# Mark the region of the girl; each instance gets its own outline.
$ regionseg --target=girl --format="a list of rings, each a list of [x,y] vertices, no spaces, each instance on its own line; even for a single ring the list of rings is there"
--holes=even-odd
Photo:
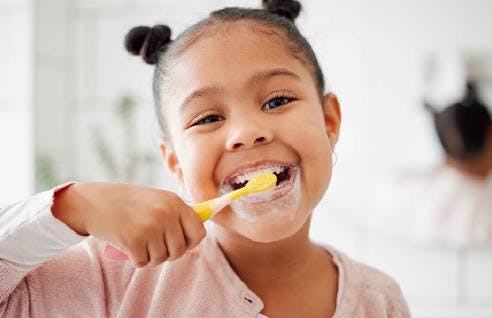
[[[264,10],[228,8],[213,12],[205,19],[190,27],[173,41],[168,26],[136,27],[126,37],[126,49],[155,65],[154,90],[156,112],[163,133],[162,154],[168,169],[194,201],[202,201],[239,187],[254,175],[267,170],[278,174],[277,186],[268,196],[244,198],[216,215],[206,231],[195,212],[176,195],[167,191],[114,183],[82,183],[65,185],[4,209],[1,214],[0,251],[0,311],[9,316],[211,317],[409,317],[409,312],[398,286],[392,279],[377,270],[356,262],[332,248],[318,246],[309,240],[310,215],[328,187],[332,166],[331,155],[339,134],[340,110],[336,95],[325,93],[323,74],[310,46],[293,23],[301,8],[297,1],[263,1]],[[101,242],[108,242],[128,254],[133,264],[107,260],[102,252],[106,243]],[[33,213],[26,212],[31,205]]]
[[[425,105],[432,115],[436,132],[444,155],[444,162],[439,166],[407,178],[407,184],[413,187],[412,194],[420,197],[417,202],[421,202],[421,211],[416,211],[412,213],[415,217],[422,216],[417,222],[419,229],[420,239],[428,242],[437,243],[454,247],[490,246],[492,242],[492,162],[492,119],[488,109],[479,96],[474,82],[469,81],[466,86],[466,90],[462,99],[448,106],[443,110],[439,111],[430,104]]]
[[[473,82],[468,82],[465,94],[461,100],[451,103],[441,110],[425,102],[425,107],[431,113],[435,129],[443,155],[442,163],[432,167],[418,168],[410,168],[403,172],[396,178],[372,187],[373,191],[368,191],[367,206],[374,206],[371,210],[380,212],[371,216],[374,229],[380,232],[384,229],[389,230],[401,238],[419,243],[456,248],[484,247],[492,245],[492,174],[492,119],[487,107],[480,98]]]

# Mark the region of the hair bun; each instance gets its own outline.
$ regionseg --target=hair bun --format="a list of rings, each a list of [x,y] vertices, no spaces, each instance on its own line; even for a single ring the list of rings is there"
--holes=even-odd
[[[461,102],[465,105],[468,106],[474,106],[478,104],[482,104],[476,88],[476,84],[474,82],[468,81],[466,84],[466,88],[465,93]]]
[[[147,63],[152,65],[157,63],[161,53],[164,52],[171,40],[171,29],[165,25],[157,25],[151,28],[147,26],[138,26],[131,29],[125,37],[125,47],[130,54],[142,56],[143,60]]]
[[[262,4],[263,8],[269,12],[286,18],[293,21],[299,16],[301,9],[301,5],[299,1],[291,0],[262,0]]]
[[[428,111],[431,115],[436,116],[439,112],[433,104],[429,103],[429,102],[424,100],[423,105],[426,111]]]

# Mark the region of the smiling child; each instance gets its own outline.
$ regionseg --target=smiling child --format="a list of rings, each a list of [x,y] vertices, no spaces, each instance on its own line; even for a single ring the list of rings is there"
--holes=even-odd
[[[70,183],[5,208],[0,214],[0,312],[8,316],[173,317],[410,317],[409,311],[397,283],[380,271],[354,261],[332,247],[318,245],[308,239],[311,214],[329,186],[332,170],[332,154],[338,137],[341,118],[337,97],[325,90],[324,77],[313,50],[293,22],[302,8],[297,1],[263,1],[263,9],[227,8],[213,12],[205,19],[190,27],[173,40],[169,26],[135,27],[125,36],[126,49],[155,66],[153,86],[156,112],[162,131],[161,150],[166,167],[194,202],[204,201],[238,188],[259,173],[269,172],[277,174],[277,184],[274,190],[266,194],[242,198],[213,217],[206,230],[197,214],[179,197],[168,191],[118,183]],[[106,241],[129,255],[131,262],[107,260],[103,252]],[[25,212],[30,206],[35,212]]]

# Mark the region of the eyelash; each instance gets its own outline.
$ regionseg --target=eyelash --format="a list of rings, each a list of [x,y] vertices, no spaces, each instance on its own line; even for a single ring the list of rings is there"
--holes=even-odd
[[[289,103],[292,101],[296,100],[297,99],[293,96],[283,93],[277,93],[275,96],[262,106],[262,109],[264,109],[265,105],[275,100],[279,100],[281,99],[285,102],[278,106],[273,108],[277,108]]]
[[[282,100],[283,102],[282,104],[277,106],[273,108],[267,109],[268,110],[274,109],[282,106],[291,102],[292,101],[296,100],[296,98],[290,95],[286,94],[282,94],[278,93],[278,94],[263,105],[262,104],[262,109],[265,109],[265,106],[273,101],[278,100]],[[210,124],[216,122],[216,121],[209,122],[205,122],[205,120],[207,120],[211,118],[214,118],[223,117],[217,114],[211,113],[209,114],[205,114],[201,116],[197,120],[193,122],[191,126],[202,125]]]

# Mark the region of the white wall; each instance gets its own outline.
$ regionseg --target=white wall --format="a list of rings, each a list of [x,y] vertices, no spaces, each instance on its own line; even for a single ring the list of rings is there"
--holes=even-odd
[[[0,37],[1,41],[0,56],[0,206],[9,202],[23,198],[30,194],[33,189],[34,170],[32,132],[32,114],[31,97],[33,62],[32,54],[33,44],[33,2],[29,0],[0,2]]]
[[[457,54],[469,52],[492,52],[491,21],[492,2],[488,1],[309,1],[301,26],[313,41],[331,87],[341,98],[343,119],[340,141],[337,149],[338,161],[329,191],[315,212],[311,232],[314,239],[332,244],[355,258],[383,269],[399,281],[416,317],[488,317],[492,315],[492,285],[486,270],[492,263],[492,250],[462,251],[414,245],[383,236],[367,227],[371,212],[359,199],[371,186],[405,167],[433,165],[439,162],[440,155],[430,122],[422,109],[424,66],[427,57],[434,52],[449,52]]]
[[[422,111],[421,100],[423,92],[423,65],[428,55],[434,52],[492,51],[492,39],[490,32],[492,21],[489,14],[492,8],[492,3],[486,0],[478,1],[453,0],[449,1],[351,1],[308,1],[302,26],[315,45],[329,81],[334,91],[339,94],[342,103],[343,123],[338,152],[335,183],[343,183],[353,188],[410,165],[426,164],[437,161],[440,155],[426,114]]]

